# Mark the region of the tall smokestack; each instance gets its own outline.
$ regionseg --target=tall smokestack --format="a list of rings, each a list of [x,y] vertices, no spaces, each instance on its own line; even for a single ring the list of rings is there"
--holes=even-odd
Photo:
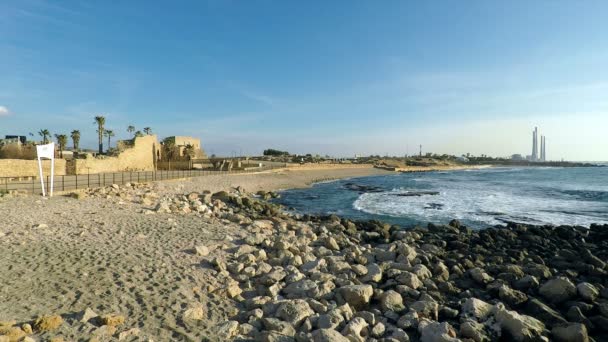
[[[538,129],[536,126],[533,132],[533,144],[532,148],[533,148],[531,157],[532,161],[538,161]]]

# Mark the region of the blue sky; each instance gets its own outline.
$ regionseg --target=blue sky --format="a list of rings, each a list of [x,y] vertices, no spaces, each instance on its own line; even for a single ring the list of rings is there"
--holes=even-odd
[[[148,126],[161,136],[190,135],[200,137],[207,152],[228,155],[235,151],[258,155],[265,147],[333,155],[413,153],[421,143],[424,151],[459,154],[464,153],[503,155],[530,153],[532,127],[537,125],[546,136],[549,159],[608,160],[608,26],[606,1],[289,1],[79,1],[9,0],[0,2],[0,135],[33,133],[44,127],[57,134],[80,128],[85,145],[94,147],[96,139],[92,116],[105,114],[108,126],[125,139],[129,123],[141,128]]]

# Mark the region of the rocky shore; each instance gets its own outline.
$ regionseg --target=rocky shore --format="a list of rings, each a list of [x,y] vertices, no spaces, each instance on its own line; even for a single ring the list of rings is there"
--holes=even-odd
[[[136,203],[140,215],[186,216],[203,221],[235,226],[238,232],[220,244],[192,244],[191,255],[199,261],[197,266],[212,275],[200,290],[234,305],[226,321],[215,326],[208,340],[271,341],[591,341],[608,341],[608,226],[576,227],[528,226],[512,224],[506,227],[472,230],[453,220],[450,224],[406,229],[377,221],[355,222],[332,215],[324,217],[292,214],[267,201],[278,193],[260,191],[253,194],[240,187],[228,192],[192,192],[184,194],[156,194],[149,185],[128,184],[74,194],[75,198],[93,197],[115,202]],[[137,321],[120,331],[110,328],[124,323],[124,317],[113,322],[96,314],[88,318],[67,320],[82,330],[87,326],[108,330],[105,335],[97,334],[97,340],[111,339],[138,340]],[[17,341],[32,333],[48,337],[39,321],[0,323],[0,341]],[[210,308],[198,302],[181,308],[182,321],[206,321]]]

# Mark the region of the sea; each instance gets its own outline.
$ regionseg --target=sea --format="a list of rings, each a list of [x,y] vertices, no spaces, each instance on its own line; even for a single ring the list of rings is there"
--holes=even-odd
[[[512,222],[536,225],[574,225],[588,227],[593,223],[608,224],[608,167],[492,167],[483,169],[406,173],[365,177],[318,183],[309,188],[282,191],[277,202],[298,213],[322,215],[333,214],[356,220],[378,220],[407,227],[431,223],[446,224],[453,219],[457,219],[468,226],[477,229],[506,224]]]

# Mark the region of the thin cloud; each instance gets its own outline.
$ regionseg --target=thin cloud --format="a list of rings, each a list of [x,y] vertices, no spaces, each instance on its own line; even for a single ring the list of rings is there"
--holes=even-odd
[[[0,117],[5,116],[11,115],[10,114],[10,112],[7,107],[3,106],[0,106]]]

